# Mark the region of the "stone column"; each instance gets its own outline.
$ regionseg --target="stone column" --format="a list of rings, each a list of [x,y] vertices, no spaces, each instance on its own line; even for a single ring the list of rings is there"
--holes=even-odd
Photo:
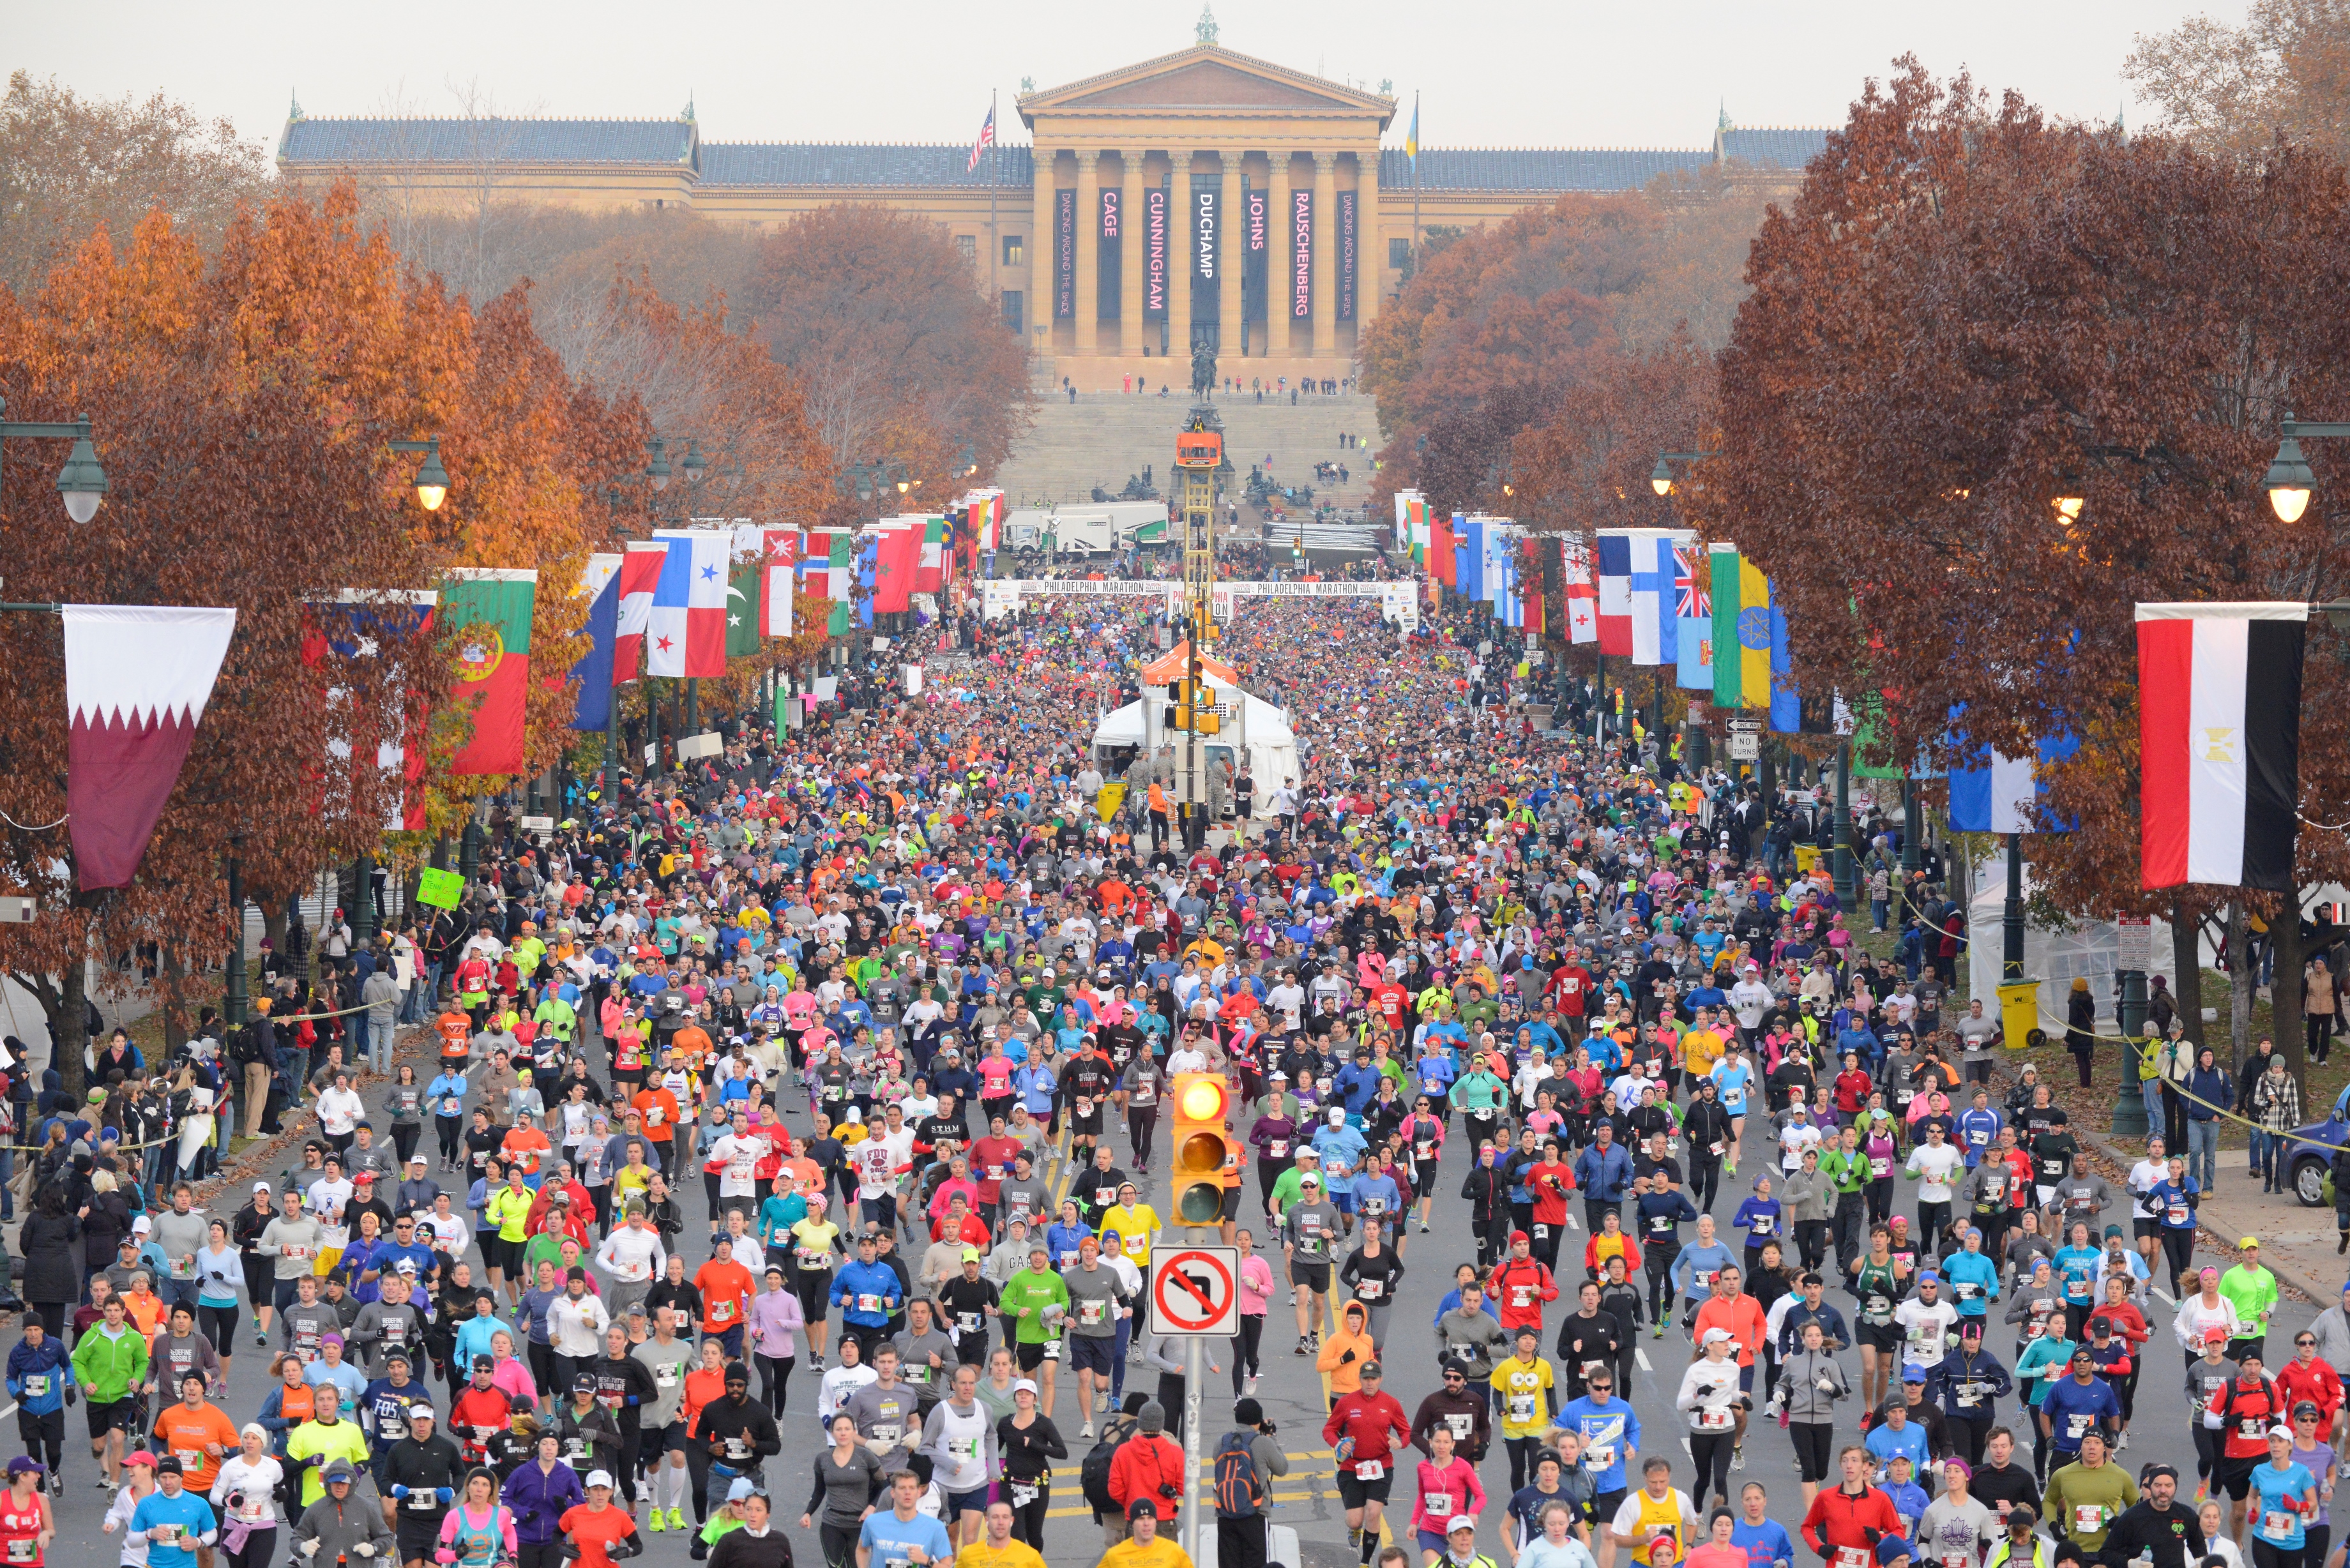
[[[1129,360],[1139,358],[1144,339],[1143,307],[1143,265],[1144,150],[1121,150],[1121,213],[1120,355]]]
[[[1376,315],[1384,287],[1386,265],[1386,241],[1379,229],[1379,188],[1380,153],[1376,147],[1356,153],[1358,173],[1357,196],[1358,267],[1357,320],[1357,341],[1359,345]]]
[[[1315,172],[1313,286],[1313,352],[1319,358],[1336,353],[1336,266],[1335,258],[1336,226],[1336,153],[1318,151],[1314,154]]]
[[[1281,358],[1290,351],[1292,340],[1289,285],[1291,174],[1292,154],[1278,148],[1269,151],[1271,221],[1267,263],[1266,353],[1269,358]],[[1276,364],[1272,370],[1275,377],[1290,374],[1285,366]]]
[[[1076,346],[1077,353],[1089,356],[1097,351],[1098,226],[1097,176],[1098,151],[1085,149],[1077,153],[1076,290]]]
[[[1236,373],[1242,355],[1242,308],[1244,287],[1246,226],[1241,190],[1243,151],[1236,148],[1222,151],[1222,179],[1219,201],[1221,234],[1219,237],[1220,305],[1219,316],[1220,359],[1233,361],[1231,369],[1220,369],[1220,375]]]
[[[1188,389],[1189,377],[1192,268],[1197,265],[1192,244],[1191,180],[1193,154],[1189,149],[1170,149],[1171,176],[1170,196],[1170,277],[1168,354],[1180,368],[1170,373],[1176,386]]]
[[[1053,227],[1057,149],[1035,147],[1031,232],[1027,239],[1028,292],[1024,312],[1024,337],[1026,346],[1050,364],[1053,352],[1052,328]]]

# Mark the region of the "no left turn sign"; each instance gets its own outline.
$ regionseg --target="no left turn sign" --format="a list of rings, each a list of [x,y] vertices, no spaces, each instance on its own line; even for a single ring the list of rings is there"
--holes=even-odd
[[[1152,1325],[1157,1332],[1175,1336],[1229,1337],[1237,1332],[1237,1284],[1241,1258],[1237,1249],[1214,1246],[1163,1250],[1154,1261],[1151,1281]]]

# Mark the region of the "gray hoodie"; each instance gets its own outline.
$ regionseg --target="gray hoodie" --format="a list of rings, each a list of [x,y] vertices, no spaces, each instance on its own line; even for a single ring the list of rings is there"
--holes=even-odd
[[[1782,1363],[1778,1383],[1765,1409],[1774,1411],[1783,1408],[1791,1420],[1813,1424],[1833,1422],[1835,1402],[1850,1396],[1852,1389],[1842,1369],[1826,1352],[1798,1351]]]
[[[1467,1373],[1471,1381],[1490,1377],[1494,1363],[1509,1353],[1509,1339],[1497,1322],[1481,1308],[1471,1309],[1463,1306],[1443,1314],[1435,1328],[1440,1360],[1451,1356],[1462,1360]]]

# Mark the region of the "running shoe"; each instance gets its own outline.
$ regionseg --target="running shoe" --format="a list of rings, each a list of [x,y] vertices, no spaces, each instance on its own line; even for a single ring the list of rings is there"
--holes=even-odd
[[[688,1529],[681,1508],[671,1507],[668,1511],[669,1529],[682,1532]]]
[[[1742,1446],[1734,1447],[1730,1468],[1733,1470],[1743,1470],[1746,1467],[1746,1461],[1743,1454]]]
[[[662,1532],[667,1530],[666,1516],[662,1510],[656,1508],[650,1511],[647,1522],[647,1528],[655,1532]]]
[[[1092,1439],[1095,1435],[1095,1424],[1089,1419],[1080,1428],[1079,1435],[1082,1438]]]

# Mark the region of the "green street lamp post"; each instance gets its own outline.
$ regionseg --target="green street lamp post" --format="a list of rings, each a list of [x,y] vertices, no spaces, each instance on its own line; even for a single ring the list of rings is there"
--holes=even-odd
[[[88,417],[78,415],[71,422],[0,421],[0,442],[9,439],[70,440],[74,444],[57,476],[57,486],[71,523],[79,525],[90,522],[109,489],[108,477],[95,454]],[[5,413],[5,399],[0,399],[0,416]]]

